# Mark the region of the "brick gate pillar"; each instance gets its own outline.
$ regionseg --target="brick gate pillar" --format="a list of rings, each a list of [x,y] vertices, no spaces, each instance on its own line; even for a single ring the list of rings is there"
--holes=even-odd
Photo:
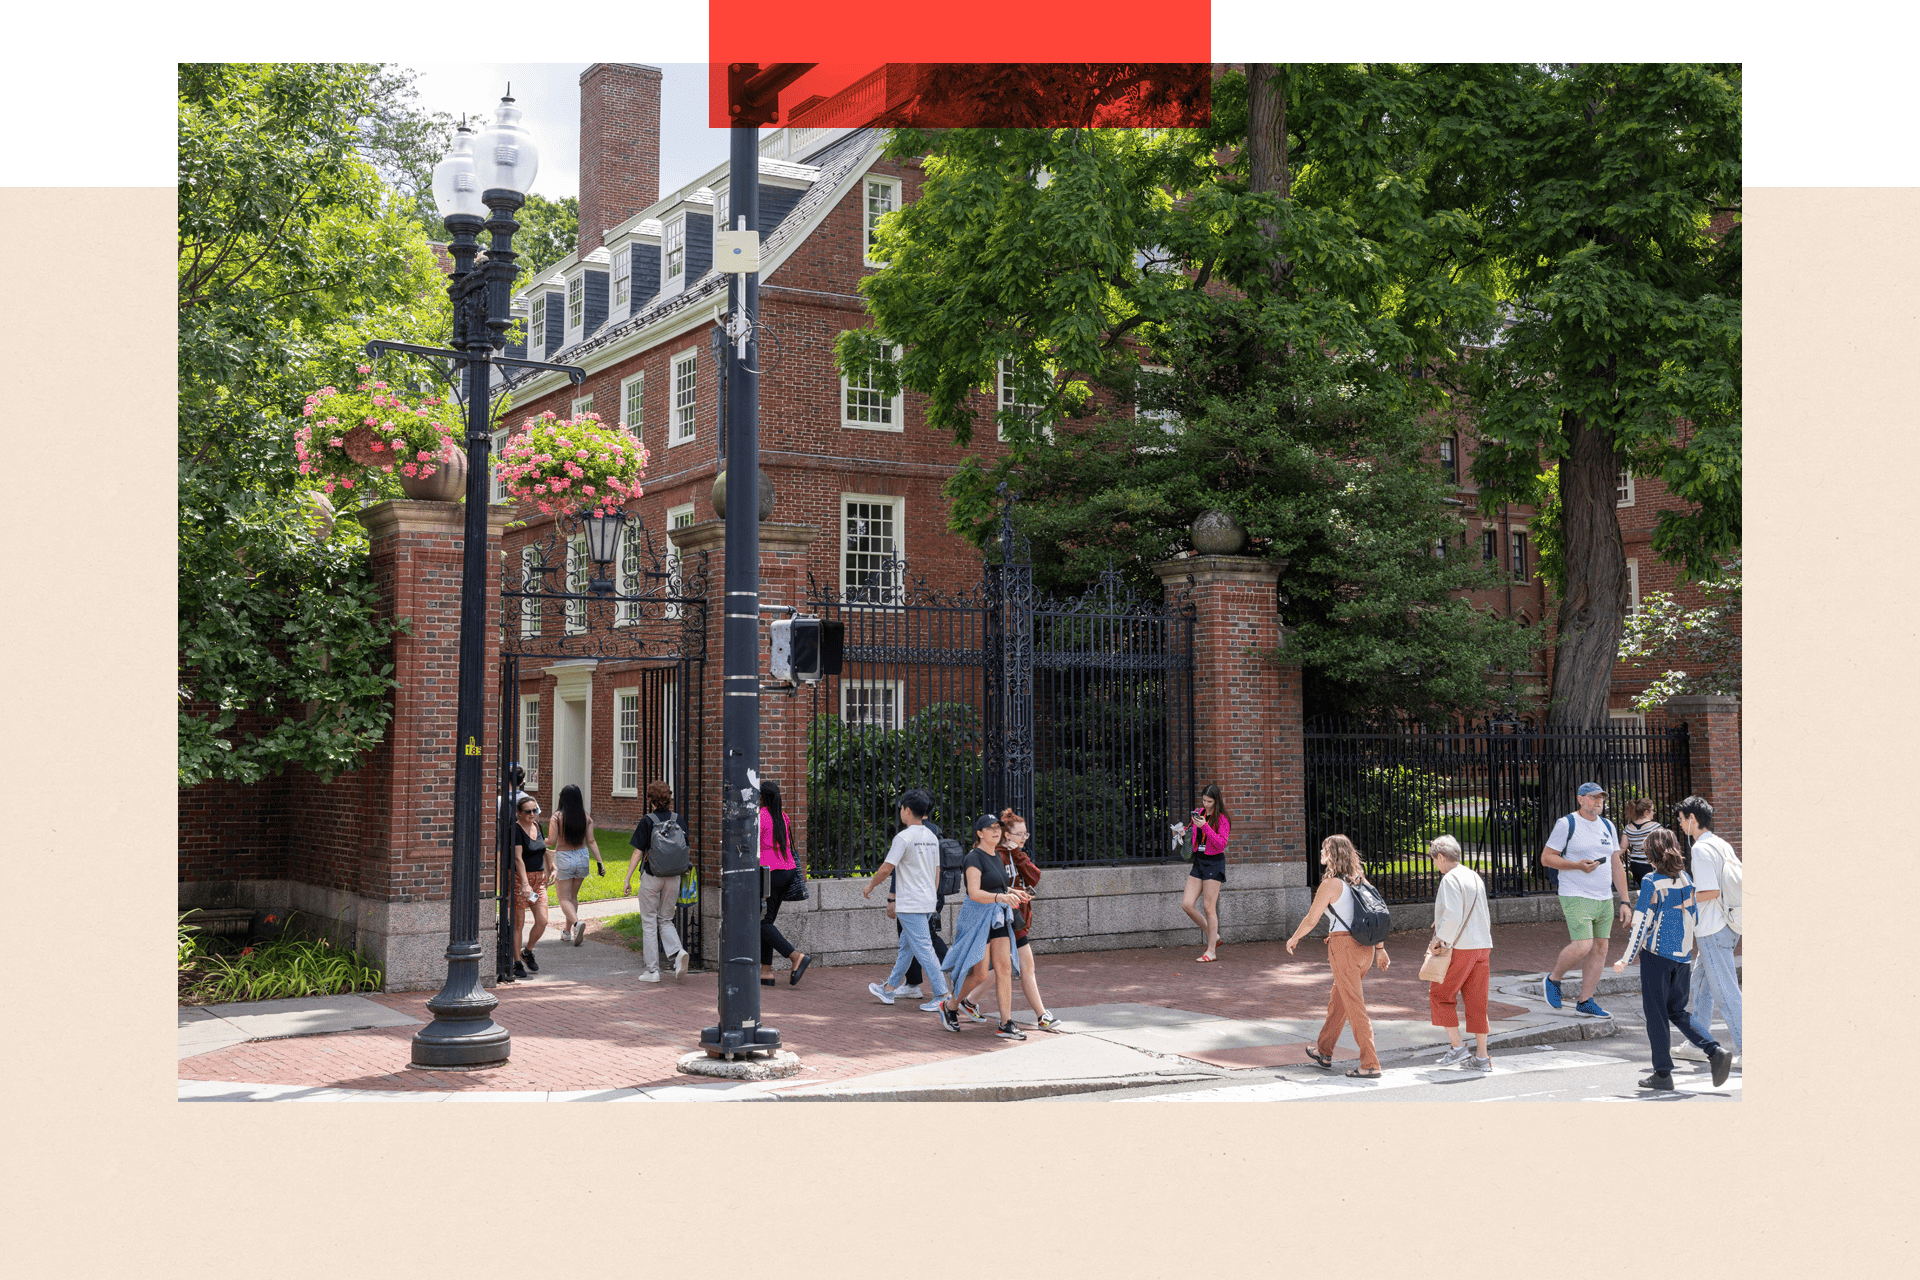
[[[1684,695],[1669,699],[1664,705],[1668,717],[1686,722],[1689,730],[1692,790],[1707,799],[1714,807],[1714,831],[1742,854],[1742,778],[1739,699],[1730,696]]]
[[[715,517],[673,530],[673,543],[682,555],[708,554],[708,647],[703,672],[704,722],[696,729],[702,736],[708,814],[703,815],[705,830],[713,834],[693,852],[700,871],[703,953],[710,957],[718,955],[720,916],[720,794],[723,759],[725,563],[725,521]],[[803,694],[763,693],[760,704],[761,778],[778,781],[797,847],[804,849],[806,837],[805,749],[807,716],[812,702]],[[766,522],[759,525],[761,605],[800,605],[804,600],[807,554],[819,531],[814,526]],[[766,626],[780,614],[762,614],[756,668],[765,678]]]
[[[459,650],[465,507],[458,503],[397,500],[357,513],[370,536],[370,566],[390,615],[411,621],[410,632],[393,637],[394,715],[372,767],[352,776],[359,800],[375,810],[357,869],[358,945],[384,966],[387,990],[434,989],[443,982],[448,933]],[[485,785],[481,865],[483,971],[491,982],[494,874],[492,770],[498,727],[500,567],[498,555],[489,557],[484,614],[486,669],[483,680]],[[489,547],[496,547],[510,513],[501,508],[489,512]]]
[[[1243,886],[1261,895],[1258,901],[1222,899],[1222,930],[1229,940],[1250,924],[1259,931],[1241,936],[1280,937],[1306,910],[1305,792],[1301,672],[1297,666],[1275,666],[1258,654],[1280,648],[1285,635],[1277,605],[1278,568],[1262,559],[1246,556],[1202,555],[1155,564],[1170,602],[1186,592],[1196,611],[1194,649],[1194,703],[1197,783],[1219,783],[1232,818],[1228,894]]]

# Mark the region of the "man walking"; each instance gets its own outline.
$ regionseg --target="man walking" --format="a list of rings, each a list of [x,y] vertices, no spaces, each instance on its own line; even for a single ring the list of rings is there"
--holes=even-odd
[[[1575,1011],[1590,1017],[1611,1018],[1593,997],[1607,957],[1611,929],[1616,913],[1623,927],[1631,917],[1625,871],[1619,838],[1610,820],[1601,817],[1607,795],[1599,784],[1586,781],[1577,788],[1577,811],[1557,820],[1540,857],[1542,864],[1559,872],[1559,899],[1571,939],[1543,984],[1544,997],[1551,1008],[1562,1008],[1561,979],[1577,963],[1582,971],[1581,993]]]
[[[1735,1054],[1742,1054],[1742,997],[1733,953],[1741,935],[1732,926],[1722,898],[1728,877],[1727,866],[1739,860],[1731,846],[1712,831],[1713,808],[1705,798],[1690,794],[1675,808],[1679,825],[1692,842],[1690,869],[1697,904],[1696,945],[1690,976],[1696,1025],[1710,1034],[1717,1005],[1734,1038]]]
[[[895,836],[885,860],[862,892],[866,898],[886,879],[894,877],[895,914],[899,927],[899,943],[895,966],[885,983],[870,983],[868,989],[881,1003],[893,1004],[912,959],[917,958],[932,981],[938,998],[945,999],[949,994],[948,980],[932,947],[929,922],[935,910],[940,866],[938,838],[923,824],[932,800],[924,791],[910,790],[901,797],[899,816],[903,829]]]
[[[944,883],[944,871],[936,875],[935,907],[927,919],[932,949],[939,960],[944,961],[947,945],[942,935],[941,919],[945,904]],[[896,996],[906,996],[918,1001],[926,998],[923,987],[924,967],[919,959],[914,957],[905,976],[906,985],[895,992]],[[888,898],[888,916],[896,919],[896,936],[902,931],[897,919],[897,905],[894,893],[890,892]],[[934,836],[937,844],[942,838],[944,833],[935,822],[928,820],[922,825]],[[922,1012],[937,1012],[941,1001],[937,997],[919,1006]]]

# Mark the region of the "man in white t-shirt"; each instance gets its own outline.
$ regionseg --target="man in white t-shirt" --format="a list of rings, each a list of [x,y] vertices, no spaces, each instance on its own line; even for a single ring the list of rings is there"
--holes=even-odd
[[[936,996],[943,1000],[950,994],[946,975],[932,947],[929,923],[936,907],[940,860],[938,838],[923,824],[931,806],[931,798],[921,790],[910,790],[901,798],[899,815],[903,829],[894,837],[886,858],[862,894],[866,898],[887,878],[894,877],[895,915],[900,927],[897,958],[887,982],[869,984],[868,990],[883,1003],[892,1005],[909,968],[916,957],[935,988]]]
[[[1710,1033],[1717,1006],[1734,1038],[1736,1055],[1742,1053],[1742,997],[1733,953],[1741,937],[1730,926],[1722,901],[1721,867],[1738,856],[1729,844],[1711,830],[1714,809],[1702,796],[1689,795],[1675,808],[1679,825],[1692,842],[1690,869],[1697,905],[1696,948],[1690,974],[1692,1007],[1698,1027]]]
[[[1623,850],[1614,824],[1602,816],[1607,794],[1599,784],[1587,781],[1576,789],[1577,811],[1556,821],[1541,855],[1542,864],[1558,872],[1560,903],[1571,939],[1543,984],[1543,996],[1554,1009],[1562,1006],[1561,980],[1576,963],[1582,968],[1582,985],[1576,1011],[1588,1017],[1611,1018],[1593,997],[1606,962],[1611,930],[1616,914],[1622,927],[1631,919]]]

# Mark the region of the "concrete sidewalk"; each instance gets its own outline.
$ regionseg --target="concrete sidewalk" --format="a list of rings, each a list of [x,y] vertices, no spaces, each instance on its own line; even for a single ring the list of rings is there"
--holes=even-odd
[[[497,1020],[514,1034],[511,1062],[470,1074],[409,1070],[409,1037],[428,1018],[425,992],[181,1010],[181,1100],[271,1099],[486,1100],[1013,1100],[1153,1083],[1256,1080],[1299,1069],[1323,1016],[1329,983],[1322,944],[1309,939],[1292,958],[1275,942],[1222,947],[1217,964],[1195,964],[1199,947],[1040,955],[1037,980],[1063,1026],[1057,1034],[1038,1031],[1015,986],[1016,1021],[1026,1024],[1026,1042],[1001,1041],[988,1023],[966,1023],[956,1036],[906,998],[890,1008],[871,999],[865,984],[886,975],[877,966],[812,967],[796,987],[782,968],[776,986],[762,989],[764,1017],[804,1065],[799,1076],[761,1084],[707,1082],[676,1073],[675,1063],[716,1015],[716,977],[708,971],[639,984],[640,957],[591,924],[584,945],[562,945],[556,928],[535,949],[542,970],[529,980],[498,988]],[[1526,924],[1495,928],[1494,1051],[1612,1036],[1617,1024],[1548,1008],[1539,997],[1539,978],[1566,940],[1558,925]],[[1397,935],[1389,942],[1391,969],[1366,978],[1368,1003],[1383,1063],[1405,1062],[1445,1044],[1445,1031],[1430,1025],[1426,985],[1416,978],[1424,933]],[[1637,1005],[1637,972],[1602,979],[1601,1001]],[[625,911],[627,903],[589,904],[588,920]],[[1349,1030],[1335,1057],[1358,1058]]]

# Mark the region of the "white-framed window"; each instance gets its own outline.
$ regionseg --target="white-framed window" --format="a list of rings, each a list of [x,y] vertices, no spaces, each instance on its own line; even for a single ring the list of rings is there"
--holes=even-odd
[[[529,340],[528,351],[530,359],[544,360],[546,351],[546,293],[533,294],[529,300],[529,313],[528,328]]]
[[[504,482],[499,473],[502,451],[513,433],[509,427],[491,432],[491,452],[489,456],[489,464],[491,471],[491,501],[497,503],[510,501]]]
[[[640,594],[650,583],[642,574],[641,551],[643,540],[630,524],[622,527],[617,544],[616,564],[617,568],[616,587],[619,598],[616,604],[614,623],[616,627],[635,625],[640,619],[640,607],[638,602],[629,598]]]
[[[1460,478],[1459,473],[1456,437],[1446,437],[1439,442],[1439,455],[1442,474],[1447,483],[1457,486]]]
[[[685,247],[686,223],[683,215],[666,224],[663,229],[662,252],[662,297],[670,297],[680,292],[685,282]]]
[[[673,410],[669,439],[669,445],[679,445],[693,440],[696,434],[698,349],[694,348],[674,357],[672,363]]]
[[[730,178],[714,194],[715,230],[731,229],[730,207]]]
[[[623,380],[621,384],[620,409],[620,425],[637,440],[641,439],[644,422],[644,407],[645,375],[643,371]]]
[[[872,377],[856,380],[843,376],[841,380],[841,426],[847,428],[893,431],[902,431],[904,427],[903,398],[901,394],[886,396],[878,389]],[[891,359],[897,361],[903,349],[896,345],[891,350]]]
[[[639,738],[640,700],[638,687],[614,689],[614,776],[612,794],[618,796],[637,796],[639,791],[640,742]]]
[[[887,264],[873,256],[879,221],[888,214],[898,209],[901,201],[901,183],[899,179],[870,173],[863,181],[863,250],[865,266],[881,267]]]
[[[1020,399],[1020,390],[1016,384],[1016,368],[1012,357],[1003,357],[999,363],[997,378],[997,410],[1001,413],[1012,413],[1031,420],[1038,417],[1044,406]],[[1003,441],[1007,439],[1004,422],[996,415],[997,438]]]
[[[1489,566],[1493,566],[1499,564],[1499,535],[1498,530],[1492,527],[1487,527],[1482,534],[1482,549],[1483,563]]]
[[[847,725],[891,730],[903,726],[903,685],[897,681],[864,681],[844,680],[839,683],[841,718]]]
[[[1525,531],[1511,530],[1509,537],[1509,560],[1513,581],[1524,582],[1528,580],[1527,565],[1527,535]]]
[[[901,603],[904,584],[904,552],[902,536],[904,528],[904,500],[896,496],[842,494],[841,504],[843,520],[842,539],[842,566],[843,598],[851,602],[886,605]]]
[[[524,547],[521,552],[521,576],[519,589],[524,592],[538,592],[544,576],[536,572],[539,555],[534,547]],[[542,601],[532,598],[522,598],[521,605],[520,634],[525,638],[538,638],[541,634],[541,623]]]
[[[665,536],[666,568],[670,576],[667,581],[667,590],[670,595],[683,594],[683,585],[680,578],[680,552],[672,537],[672,531],[692,525],[695,521],[695,507],[690,503],[681,506],[670,508],[665,512],[666,532]],[[676,603],[669,603],[663,613],[664,618],[675,619],[680,617],[680,606]]]
[[[567,592],[571,595],[585,595],[590,568],[585,535],[580,533],[569,538],[566,548],[566,570]],[[584,600],[568,599],[565,603],[565,633],[569,635],[579,634],[585,631]]]
[[[1644,713],[1622,710],[1609,710],[1609,727],[1642,732],[1646,729],[1646,718]]]
[[[1637,558],[1628,558],[1626,562],[1629,582],[1629,597],[1627,617],[1637,617],[1640,606],[1640,584]]]
[[[1616,507],[1626,507],[1635,505],[1634,475],[1629,468],[1622,467],[1618,475]]]
[[[586,280],[584,271],[569,279],[567,290],[567,319],[568,345],[572,344],[584,326],[584,297]]]
[[[631,260],[632,252],[630,247],[621,249],[613,258],[612,285],[612,305],[616,308],[625,308],[629,306],[631,289]]]
[[[540,733],[540,698],[536,695],[523,695],[520,700],[519,747],[519,763],[524,770],[523,788],[530,791],[538,789]]]
[[[1178,433],[1180,420],[1177,412],[1170,408],[1144,408],[1136,401],[1136,420],[1157,423],[1165,434],[1173,435]],[[1142,383],[1152,379],[1170,378],[1173,370],[1164,366],[1142,366],[1140,370]],[[1011,367],[1003,360],[1003,380],[1005,369]],[[1003,398],[1006,393],[1003,386]]]
[[[594,398],[592,394],[574,398],[571,403],[572,415],[575,419],[581,418],[586,414],[593,412],[594,406]]]

